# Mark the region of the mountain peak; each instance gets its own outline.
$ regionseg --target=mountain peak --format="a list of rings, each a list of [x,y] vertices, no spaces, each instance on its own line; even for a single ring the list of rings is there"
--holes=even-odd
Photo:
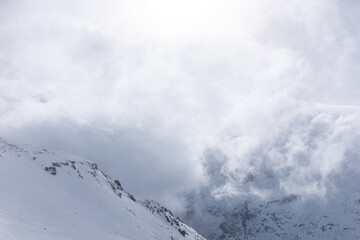
[[[98,168],[97,164],[67,153],[50,151],[46,149],[40,149],[10,144],[0,137],[0,161],[1,165],[0,172],[0,205],[5,206],[0,212],[0,239],[7,239],[141,239],[159,239],[176,240],[183,239],[204,240],[197,232],[174,216],[171,211],[152,200],[141,201],[123,189],[119,180],[114,180]]]

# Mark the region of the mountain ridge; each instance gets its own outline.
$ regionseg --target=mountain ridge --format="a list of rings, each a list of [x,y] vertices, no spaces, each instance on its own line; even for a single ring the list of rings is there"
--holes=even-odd
[[[21,239],[153,239],[163,239],[178,240],[182,239],[205,240],[198,233],[179,219],[173,216],[172,212],[153,200],[139,200],[123,189],[119,180],[115,180],[97,168],[97,164],[67,153],[49,151],[45,149],[33,149],[12,144],[0,138],[0,159],[2,167],[0,171],[0,207],[0,238],[12,240]]]
[[[360,239],[360,186],[353,180],[358,179],[357,169],[336,175],[333,179],[333,190],[322,197],[316,196],[311,197],[298,194],[292,194],[266,199],[257,199],[244,196],[240,196],[217,198],[212,194],[212,186],[206,186],[196,192],[189,193],[186,197],[187,201],[186,211],[182,216],[183,219],[207,239],[236,240],[242,239],[255,240],[297,240],[301,239],[305,240],[316,239],[324,240],[347,239],[351,240]]]

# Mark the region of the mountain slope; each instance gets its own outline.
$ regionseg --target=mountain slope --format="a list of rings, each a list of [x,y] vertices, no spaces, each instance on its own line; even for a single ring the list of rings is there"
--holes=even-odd
[[[330,203],[323,203],[323,207],[319,202],[315,201],[304,202],[300,196],[295,195],[291,195],[275,200],[262,203],[247,201],[240,201],[235,205],[229,206],[223,203],[215,203],[207,205],[196,204],[188,206],[187,216],[185,218],[188,223],[209,239],[229,239],[227,240],[242,239],[265,240],[292,239],[296,240],[301,239],[347,239],[351,240],[360,238],[360,191],[356,190],[347,200],[340,204]]]
[[[178,219],[173,216],[171,212],[154,201],[147,200],[143,201],[136,199],[122,188],[120,182],[111,178],[98,169],[96,164],[63,152],[51,152],[44,149],[34,149],[30,147],[22,147],[8,143],[1,139],[0,141],[0,239],[14,240],[23,239],[51,240],[82,239],[165,239],[169,240],[182,239],[203,240],[204,238]]]
[[[301,239],[342,240],[346,239],[351,240],[360,239],[360,201],[359,166],[357,158],[347,160],[341,170],[329,177],[327,191],[323,196],[318,196],[295,194],[282,195],[263,199],[249,194],[220,197],[214,196],[213,191],[220,185],[227,181],[220,171],[210,171],[212,182],[197,191],[186,195],[187,207],[183,219],[201,234],[208,239],[239,240],[247,239],[258,240],[297,240]],[[254,185],[258,182],[267,182],[274,181],[273,176],[258,173],[245,178],[243,182],[239,181],[239,189]]]

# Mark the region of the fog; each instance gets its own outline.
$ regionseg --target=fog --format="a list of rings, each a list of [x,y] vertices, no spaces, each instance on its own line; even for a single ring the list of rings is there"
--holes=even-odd
[[[67,151],[97,162],[104,171],[119,179],[128,191],[141,198],[153,198],[174,207],[180,204],[177,200],[179,193],[196,189],[212,182],[215,178],[209,177],[209,153],[220,154],[220,162],[214,165],[224,180],[213,189],[212,194],[219,198],[229,196],[254,196],[266,198],[279,194],[290,193],[324,196],[329,190],[329,179],[346,165],[358,166],[360,120],[359,39],[360,3],[356,1],[317,0],[313,1],[258,0],[252,1],[167,1],[163,0],[147,1],[106,0],[102,1],[4,1],[0,2],[0,135],[10,141],[42,146],[50,149]],[[250,174],[274,177],[272,181],[256,181],[249,187],[241,183]]]

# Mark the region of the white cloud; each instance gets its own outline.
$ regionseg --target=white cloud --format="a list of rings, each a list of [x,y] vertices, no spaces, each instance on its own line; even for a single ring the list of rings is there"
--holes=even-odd
[[[201,157],[207,148],[216,147],[227,156],[228,175],[240,170],[239,177],[258,167],[268,168],[284,175],[274,188],[297,189],[293,185],[311,178],[315,179],[298,191],[307,191],[314,182],[325,181],[327,176],[338,167],[358,131],[358,108],[330,107],[325,105],[359,105],[358,31],[356,25],[359,7],[357,2],[345,1],[243,1],[112,1],[40,1],[3,1],[0,5],[0,132],[8,137],[78,152],[100,162],[112,175],[119,175],[136,194],[166,199],[177,191],[193,187],[202,180]],[[313,107],[316,102],[324,103],[322,107]],[[287,173],[294,166],[296,171]]]

